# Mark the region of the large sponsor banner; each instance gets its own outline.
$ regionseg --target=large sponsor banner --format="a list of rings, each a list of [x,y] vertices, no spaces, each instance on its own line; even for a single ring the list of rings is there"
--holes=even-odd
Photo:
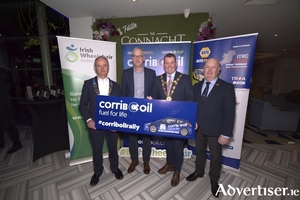
[[[224,165],[234,168],[239,169],[240,165],[241,150],[244,131],[244,129],[248,100],[250,84],[254,59],[257,36],[259,34],[255,33],[253,34],[241,35],[237,36],[194,42],[194,56],[193,60],[194,72],[194,77],[201,81],[204,78],[203,73],[203,68],[208,58],[216,58],[220,60],[221,70],[220,78],[230,83],[234,84],[236,97],[236,112],[235,123],[233,133],[233,137],[230,139],[229,144],[223,146],[223,159],[222,161]],[[193,140],[189,140],[188,148],[192,150],[195,154],[195,144]],[[207,154],[207,158],[210,159],[209,150],[208,148]]]
[[[221,78],[226,81],[234,84],[235,88],[250,88],[250,82],[251,78],[254,59],[256,43],[257,33],[255,34],[250,34],[224,38],[216,39],[205,41],[194,42],[194,51],[193,66],[195,70],[193,75],[200,81],[203,77],[203,68],[207,59],[212,58],[216,58],[220,61],[221,67]]]
[[[194,139],[195,137],[196,114],[197,110],[197,103],[193,102],[170,101],[164,100],[153,100],[123,97],[102,96],[98,96],[96,106],[96,114],[95,118],[96,128],[99,129],[122,131],[138,134],[142,134],[187,139]]]
[[[94,60],[99,56],[104,56],[108,59],[110,66],[108,77],[116,82],[116,42],[109,42],[76,38],[57,36],[58,40],[59,52],[61,64],[63,81],[65,93],[65,98],[67,115],[70,146],[70,151],[71,165],[83,162],[87,162],[92,160],[92,150],[87,131],[86,124],[78,108],[81,95],[81,92],[84,81],[93,77],[96,76],[94,69]],[[105,142],[103,152],[108,152],[107,147]]]
[[[144,51],[145,59],[144,66],[151,69],[155,70],[157,76],[164,73],[163,63],[163,59],[165,55],[169,53],[173,53],[176,57],[177,63],[178,61],[178,66],[177,71],[185,74],[189,74],[191,41],[189,41],[181,42],[160,42],[152,43],[154,42],[146,43],[134,43],[122,44],[123,69],[127,69],[133,66],[132,56],[132,52],[135,47],[141,47]],[[159,149],[164,149],[164,143],[161,137],[152,136],[151,142],[153,147]],[[128,147],[129,143],[127,134],[125,134],[124,141],[123,143],[124,147]],[[142,142],[141,137],[138,142],[140,147],[142,146]]]

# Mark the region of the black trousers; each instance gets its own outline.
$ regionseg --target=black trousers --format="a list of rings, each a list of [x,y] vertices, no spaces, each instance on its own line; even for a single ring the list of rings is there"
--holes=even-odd
[[[138,153],[138,139],[140,135],[138,134],[129,134],[129,150],[132,162],[133,161],[137,161],[139,156]],[[142,147],[143,151],[142,152],[143,156],[143,160],[144,162],[148,162],[150,161],[151,149],[151,140],[149,135],[142,135],[143,144]]]
[[[201,175],[204,175],[205,171],[206,157],[206,152],[207,146],[209,147],[210,155],[210,169],[209,173],[210,179],[216,182],[219,180],[222,166],[222,147],[223,146],[218,143],[218,136],[216,137],[211,137],[203,135],[199,129],[198,129],[195,140],[196,152],[196,172]]]
[[[8,132],[10,138],[13,143],[13,145],[17,145],[21,144],[20,141],[19,131],[15,125],[12,119],[10,109],[8,105],[0,105],[0,145],[5,143],[4,136],[4,130]]]
[[[117,169],[119,163],[117,145],[118,136],[119,136],[118,132],[114,132],[103,130],[95,130],[89,129],[88,131],[90,140],[91,142],[93,153],[93,159],[94,173],[98,173],[102,174],[103,170],[103,150],[104,138],[106,139],[107,143],[110,165],[111,172]]]
[[[166,157],[167,163],[168,165],[172,165],[174,166],[174,170],[180,172],[182,167],[183,161],[183,150],[185,142],[185,140],[184,139],[165,137],[163,137],[164,142],[167,155],[167,159]]]

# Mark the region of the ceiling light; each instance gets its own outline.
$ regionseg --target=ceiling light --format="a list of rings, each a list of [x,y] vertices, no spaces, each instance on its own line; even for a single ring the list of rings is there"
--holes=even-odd
[[[246,0],[246,2],[241,5],[265,5],[276,4],[280,2],[281,1],[283,0]]]

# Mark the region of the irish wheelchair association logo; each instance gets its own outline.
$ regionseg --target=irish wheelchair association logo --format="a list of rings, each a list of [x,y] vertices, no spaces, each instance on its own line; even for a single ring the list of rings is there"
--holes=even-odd
[[[78,56],[76,52],[75,51],[79,48],[75,47],[72,43],[71,45],[66,47],[66,48],[68,51],[65,56],[66,61],[73,63],[78,61]]]

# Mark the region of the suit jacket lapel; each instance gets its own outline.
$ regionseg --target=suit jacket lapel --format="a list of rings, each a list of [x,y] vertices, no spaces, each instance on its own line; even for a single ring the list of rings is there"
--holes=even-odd
[[[108,77],[109,83],[109,89],[108,96],[110,96],[112,94],[113,90],[113,83],[111,79],[109,78]]]
[[[176,79],[177,81],[177,78],[180,76],[181,72],[180,74],[177,70],[173,79],[173,83]],[[172,83],[172,87],[173,89],[173,85]],[[175,89],[176,91],[176,86]],[[180,83],[180,80],[179,81]]]
[[[147,89],[147,85],[149,77],[148,75],[150,74],[146,73],[146,70],[144,66],[144,94],[146,94]]]
[[[99,89],[97,76],[95,76],[93,80],[93,87],[96,94],[97,95],[101,94],[100,93],[100,90]]]
[[[215,84],[209,94],[208,97],[212,95],[218,91],[220,87],[220,83],[219,78],[218,78]]]
[[[134,69],[133,68],[129,68],[131,69],[131,73],[129,73],[129,75],[128,79],[131,80],[133,81],[129,81],[130,85],[129,88],[134,88],[134,76],[133,78]],[[133,92],[132,96],[134,96],[134,89]]]
[[[163,76],[163,81],[166,81],[166,83],[167,83],[167,75],[165,72],[162,76]],[[165,87],[165,91],[167,91],[167,85],[168,84],[163,84],[165,85],[162,87]]]
[[[174,78],[174,80],[173,81],[177,79],[179,77],[180,73],[176,71]]]
[[[198,91],[199,98],[201,98],[202,92],[202,88],[204,81],[203,79],[201,82],[200,80],[199,89],[199,93]]]

